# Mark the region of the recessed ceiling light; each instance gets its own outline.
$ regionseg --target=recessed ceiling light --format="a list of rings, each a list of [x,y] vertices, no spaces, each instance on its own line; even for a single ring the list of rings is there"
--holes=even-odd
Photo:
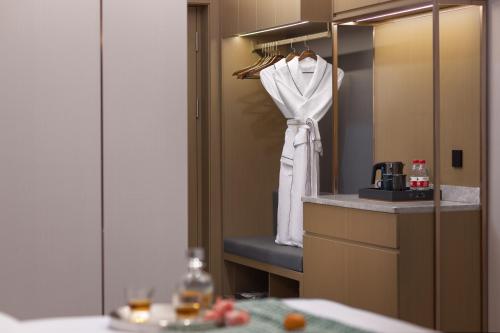
[[[356,23],[370,21],[388,17],[395,16],[406,13],[409,13],[426,9],[431,8],[434,6],[432,5],[425,5],[427,6],[422,6],[408,9],[389,13],[379,15],[362,19],[356,20]]]

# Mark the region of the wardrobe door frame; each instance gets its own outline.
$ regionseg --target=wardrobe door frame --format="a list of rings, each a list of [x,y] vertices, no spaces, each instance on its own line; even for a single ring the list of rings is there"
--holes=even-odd
[[[208,131],[208,194],[208,210],[207,214],[208,228],[208,258],[209,269],[214,281],[215,292],[219,295],[222,291],[222,269],[223,261],[222,256],[223,252],[222,231],[222,169],[221,112],[220,98],[221,90],[220,37],[221,39],[220,18],[220,1],[214,0],[188,0],[187,6],[200,6],[205,14],[207,30],[206,44],[201,43],[200,47],[206,47],[206,80],[203,88],[206,93],[206,110]]]
[[[473,4],[481,8],[481,25],[480,76],[481,86],[480,90],[481,146],[481,166],[480,170],[481,188],[481,267],[482,275],[481,279],[482,289],[482,329],[487,332],[488,326],[488,196],[488,155],[487,96],[487,1],[478,0]],[[440,99],[441,93],[440,86],[441,82],[440,73],[440,9],[448,5],[471,5],[471,1],[463,0],[433,0],[427,2],[432,4],[432,16],[433,26],[432,30],[433,56],[433,153],[434,163],[433,178],[435,187],[441,187],[440,161],[441,155],[440,144]],[[338,25],[374,14],[381,14],[376,10],[395,11],[401,5],[416,4],[420,1],[404,0],[398,2],[394,1],[386,6],[374,7],[372,12],[361,10],[345,16],[341,15],[337,16],[333,12],[332,32],[333,82],[332,86],[334,99],[333,104],[332,130],[333,134],[333,167],[332,186],[334,194],[338,193],[340,175],[339,170],[339,143],[338,136],[339,130],[338,126],[339,112],[337,81],[338,55]],[[436,328],[440,330],[441,282],[440,264],[441,250],[441,201],[440,194],[437,190],[434,195],[435,211],[434,227],[435,237],[434,241],[435,265],[435,290]]]

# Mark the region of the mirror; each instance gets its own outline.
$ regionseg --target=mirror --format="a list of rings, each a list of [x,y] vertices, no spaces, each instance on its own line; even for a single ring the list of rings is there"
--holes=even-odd
[[[371,24],[343,25],[338,26],[338,64],[345,72],[344,83],[339,92],[339,174],[338,191],[342,194],[357,194],[359,189],[370,185],[371,167],[375,162],[390,161],[401,161],[405,163],[404,173],[410,174],[413,159],[425,159],[431,177],[433,170],[433,79],[432,54],[432,13],[425,13]],[[440,129],[441,149],[441,184],[478,187],[480,183],[480,72],[480,11],[478,7],[468,6],[442,10],[441,17],[441,123]],[[462,155],[462,167],[454,167],[452,163],[452,153],[455,149],[455,160],[458,153]]]

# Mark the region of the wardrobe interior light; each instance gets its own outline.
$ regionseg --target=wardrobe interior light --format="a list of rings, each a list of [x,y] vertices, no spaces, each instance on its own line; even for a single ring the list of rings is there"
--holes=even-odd
[[[237,35],[240,37],[242,37],[254,35],[266,32],[283,29],[291,27],[306,24],[310,22],[308,21],[301,21],[301,22],[290,24],[272,28],[260,30],[253,32]]]
[[[356,23],[369,21],[376,20],[383,18],[395,16],[402,14],[409,13],[426,9],[431,8],[434,6],[432,5],[424,5],[426,6],[422,6],[408,9],[389,13],[361,19],[357,20],[356,19]]]

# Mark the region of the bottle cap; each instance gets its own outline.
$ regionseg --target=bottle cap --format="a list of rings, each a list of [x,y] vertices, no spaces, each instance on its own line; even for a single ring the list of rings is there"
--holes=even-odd
[[[420,160],[421,165],[422,164],[426,164],[426,160]]]
[[[188,258],[197,258],[201,260],[204,260],[204,249],[199,247],[194,247],[196,248],[189,248],[187,252]]]
[[[420,163],[420,160],[413,160],[412,162],[413,164],[417,164]]]

